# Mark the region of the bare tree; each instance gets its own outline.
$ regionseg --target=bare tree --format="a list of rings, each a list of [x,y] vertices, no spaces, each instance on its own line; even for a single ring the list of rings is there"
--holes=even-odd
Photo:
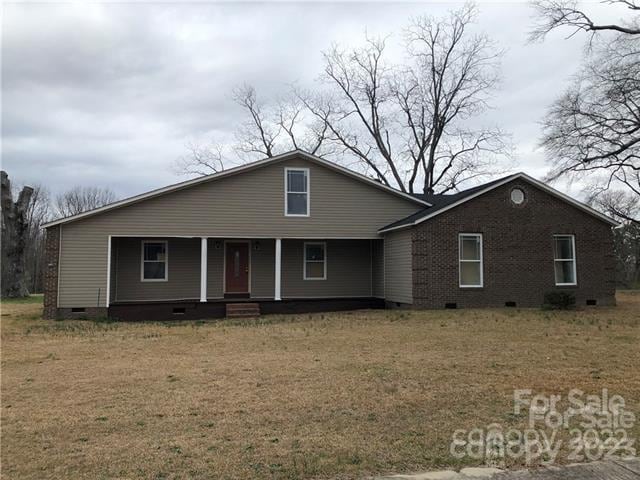
[[[331,152],[326,146],[328,128],[307,111],[305,106],[294,93],[294,87],[287,96],[277,99],[273,105],[265,105],[259,100],[255,88],[247,84],[234,89],[232,97],[234,101],[244,112],[246,118],[236,127],[235,140],[231,145],[214,140],[205,145],[192,142],[187,144],[187,154],[177,159],[172,168],[177,174],[192,175],[205,175],[221,171],[235,163],[232,159],[236,157],[243,163],[254,158],[271,157],[297,148],[319,156],[324,156]]]
[[[108,188],[77,186],[57,196],[55,200],[55,208],[56,212],[59,217],[65,217],[74,215],[106,205],[115,201],[117,196]]]
[[[238,139],[240,151],[249,154],[257,154],[268,157],[274,156],[274,150],[276,147],[276,142],[282,131],[280,125],[273,119],[269,119],[265,113],[263,105],[258,101],[255,89],[249,85],[245,85],[234,90],[233,95],[234,101],[244,109],[248,114],[248,119],[242,123],[236,135]]]
[[[213,173],[219,172],[225,169],[225,164],[224,160],[225,152],[222,144],[218,143],[212,141],[209,145],[200,145],[193,142],[188,143],[187,148],[188,154],[177,159],[173,166],[174,171],[178,174],[191,175],[207,175]]]
[[[45,233],[41,226],[51,219],[51,201],[49,193],[46,187],[40,184],[35,184],[33,187],[33,192],[29,206],[26,213],[26,218],[28,227],[25,250],[26,266],[26,271],[25,275],[28,288],[31,293],[42,292],[43,286],[43,277],[45,261],[44,249],[45,243]]]
[[[28,210],[33,192],[32,188],[27,186],[23,187],[16,202],[14,202],[10,183],[7,172],[1,171],[0,187],[2,218],[2,279],[2,297],[24,297],[29,295],[25,272],[25,257],[29,225],[28,224]]]
[[[616,274],[618,283],[628,288],[640,288],[640,224],[636,223],[627,223],[618,228],[614,229],[614,244],[616,260]]]
[[[429,135],[410,144],[411,157],[423,164],[425,172],[424,193],[432,193],[437,185],[441,193],[457,188],[460,182],[487,172],[492,163],[482,159],[480,153],[487,152],[491,154],[507,153],[502,132],[494,128],[472,129],[464,125],[464,121],[488,109],[490,96],[499,81],[499,61],[503,53],[486,34],[472,34],[468,31],[477,13],[473,5],[469,4],[459,10],[451,13],[448,19],[439,21],[426,17],[417,18],[408,31],[409,52],[416,61],[413,75],[414,81],[399,93],[405,98],[413,98],[413,111],[403,106],[408,125],[420,125],[420,132],[428,131]],[[431,120],[425,123],[421,116],[425,108],[430,108]],[[420,116],[416,114],[416,104],[419,108]]]
[[[572,36],[581,31],[593,34],[604,31],[616,32],[631,35],[640,35],[640,27],[632,22],[624,22],[617,24],[602,24],[595,21],[582,9],[578,8],[578,2],[574,0],[535,0],[532,4],[537,14],[538,22],[530,33],[530,40],[542,40],[551,31],[561,27],[567,27],[573,32],[568,36]],[[625,7],[633,12],[640,11],[640,3],[636,0],[606,0],[605,4]]]
[[[489,157],[484,153],[503,154],[508,152],[502,132],[495,128],[472,129],[466,121],[488,109],[489,96],[499,81],[499,63],[502,53],[486,35],[468,32],[476,14],[475,6],[469,4],[441,19],[423,16],[413,19],[405,32],[406,64],[393,66],[386,58],[386,39],[367,38],[363,48],[347,50],[334,46],[324,54],[325,66],[323,79],[332,91],[332,95],[306,101],[308,108],[328,125],[332,140],[357,159],[383,183],[410,192],[416,191],[418,178],[422,180],[422,189],[425,193],[442,192],[458,188],[461,182],[488,172]]]
[[[270,157],[278,153],[298,148],[322,156],[330,156],[354,166],[385,184],[404,191],[445,192],[457,188],[463,182],[490,172],[497,155],[508,154],[509,150],[501,130],[494,128],[471,128],[470,120],[489,108],[490,95],[499,81],[499,64],[502,53],[486,35],[472,33],[469,29],[476,16],[475,6],[468,5],[443,19],[420,17],[412,20],[404,35],[405,62],[398,64],[391,63],[387,53],[387,38],[366,38],[362,48],[345,48],[335,45],[323,54],[324,68],[318,88],[307,90],[293,88],[291,94],[269,106],[259,101],[254,88],[246,85],[234,91],[234,99],[246,113],[246,119],[236,133],[236,150],[243,159],[253,155]],[[215,149],[207,148],[205,154],[198,149],[192,150],[188,162],[178,167],[184,172],[211,170],[209,155],[214,155],[216,168],[220,158]]]
[[[640,223],[635,219],[640,218],[640,197],[632,192],[622,190],[606,189],[598,185],[590,187],[590,194],[586,202],[621,222]]]
[[[616,262],[616,272],[618,283],[626,287],[640,287],[640,222],[634,219],[640,218],[640,196],[634,194],[627,191],[609,189],[604,191],[598,191],[597,187],[592,191],[589,201],[596,208],[621,221],[621,225],[614,230],[614,243]]]
[[[640,6],[633,0],[610,0],[607,4],[626,7],[637,15],[617,24],[603,24],[595,22],[573,2],[541,0],[535,4],[541,22],[532,33],[531,39],[541,39],[552,30],[561,27],[569,27],[572,36],[581,31],[589,33],[589,47],[586,51],[584,63],[571,86],[552,106],[544,119],[542,144],[552,165],[549,179],[581,177],[590,182],[590,204],[622,222],[614,231],[617,281],[626,286],[636,286],[640,278],[640,13]]]
[[[590,180],[597,183],[593,188],[601,194],[612,188],[624,188],[630,195],[640,196],[640,37],[635,34],[640,32],[640,8],[630,1],[617,1],[612,3],[623,4],[639,14],[623,25],[597,25],[583,13],[575,10],[574,4],[549,2],[538,4],[538,10],[552,16],[547,19],[546,26],[533,35],[542,36],[551,29],[561,26],[568,26],[593,32],[608,30],[612,33],[606,37],[593,38],[584,63],[569,89],[555,101],[543,121],[543,132],[542,145],[552,166],[548,179],[553,180],[563,176],[575,177],[588,175]],[[560,21],[560,12],[566,12]]]
[[[303,103],[299,98],[292,93],[276,100],[273,106],[265,105],[259,101],[254,87],[246,84],[241,87],[234,89],[233,98],[238,105],[242,107],[248,117],[240,126],[236,133],[237,151],[248,155],[257,154],[262,157],[271,157],[278,154],[295,149],[302,149],[314,154],[323,154],[319,151],[326,139],[326,127],[314,118],[310,119]]]
[[[618,38],[594,49],[593,56],[577,76],[572,87],[553,104],[543,122],[543,136],[542,143],[552,164],[551,178],[568,174],[596,172],[607,172],[604,182],[607,187],[614,183],[621,183],[640,197],[640,43],[627,38]]]
[[[336,153],[328,141],[328,127],[324,118],[317,118],[310,112],[306,108],[306,106],[299,96],[296,88],[292,88],[288,95],[278,100],[276,110],[276,122],[287,139],[284,149],[300,149],[321,157]]]
[[[404,189],[404,182],[398,167],[392,158],[392,147],[390,140],[391,113],[389,107],[391,95],[391,67],[384,62],[385,40],[366,38],[366,45],[362,48],[344,52],[336,45],[323,54],[325,66],[321,80],[330,87],[328,94],[299,96],[301,100],[317,118],[325,123],[330,133],[330,140],[342,148],[342,152],[351,155],[363,164],[365,170],[372,172],[377,179],[388,186],[394,184]]]

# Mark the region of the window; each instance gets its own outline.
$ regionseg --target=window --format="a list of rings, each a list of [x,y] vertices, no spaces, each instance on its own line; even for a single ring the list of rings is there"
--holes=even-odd
[[[516,205],[520,205],[524,203],[525,197],[523,190],[522,190],[518,188],[514,188],[511,192],[510,197],[512,202]]]
[[[483,287],[483,268],[482,245],[482,234],[459,234],[459,287]]]
[[[304,242],[304,280],[326,280],[326,242]]]
[[[167,241],[142,241],[142,248],[141,281],[167,281],[168,277],[167,252]]]
[[[293,169],[285,168],[285,216],[309,216],[309,169]]]
[[[575,235],[554,235],[554,258],[555,280],[555,285],[577,285],[576,276]]]

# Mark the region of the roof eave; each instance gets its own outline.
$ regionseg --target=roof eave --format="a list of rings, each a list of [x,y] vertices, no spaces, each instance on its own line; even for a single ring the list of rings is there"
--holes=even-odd
[[[379,234],[386,233],[392,231],[399,231],[404,229],[411,228],[417,224],[413,222],[411,223],[410,223],[393,227],[380,229],[378,231]]]

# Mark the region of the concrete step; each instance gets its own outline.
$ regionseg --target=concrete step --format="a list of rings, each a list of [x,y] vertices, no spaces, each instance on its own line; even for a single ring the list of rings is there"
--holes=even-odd
[[[227,310],[233,311],[234,310],[244,310],[248,309],[255,310],[259,310],[260,308],[259,304],[257,303],[242,303],[235,302],[231,303],[227,303],[226,306]]]
[[[258,316],[260,315],[260,311],[255,309],[245,309],[241,310],[231,310],[226,312],[227,316],[238,315],[247,315]]]
[[[226,317],[231,318],[254,317],[260,316],[260,308],[259,304],[255,303],[226,303]]]

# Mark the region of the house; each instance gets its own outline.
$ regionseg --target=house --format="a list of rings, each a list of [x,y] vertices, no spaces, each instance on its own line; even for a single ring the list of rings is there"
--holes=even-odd
[[[124,319],[206,318],[224,316],[227,311],[245,313],[295,312],[380,307],[447,308],[464,307],[541,306],[545,292],[560,290],[574,293],[579,304],[614,304],[613,220],[521,172],[451,195],[410,195],[394,189],[328,161],[298,150],[285,154],[145,193],[88,212],[47,223],[45,317],[108,316]]]

